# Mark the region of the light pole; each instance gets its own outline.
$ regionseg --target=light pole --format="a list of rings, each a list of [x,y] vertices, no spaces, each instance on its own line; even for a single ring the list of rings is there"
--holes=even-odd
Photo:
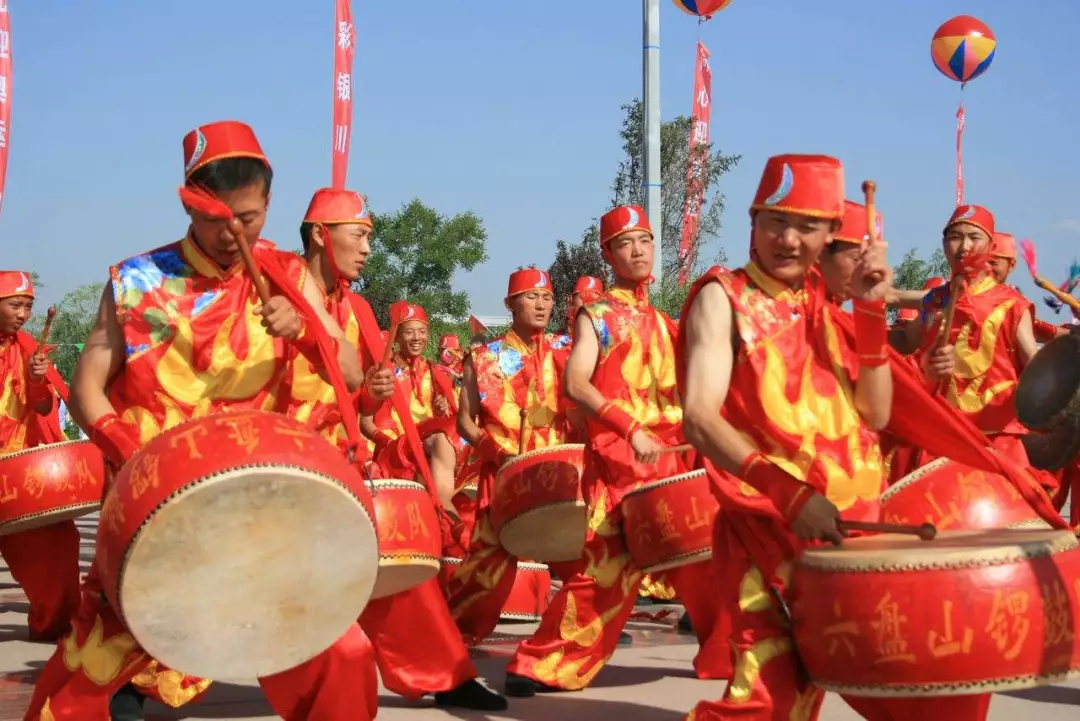
[[[644,102],[643,145],[645,154],[644,163],[644,207],[654,234],[654,243],[658,257],[654,270],[654,274],[657,284],[661,281],[663,272],[662,231],[660,143],[661,129],[660,102],[660,0],[643,0],[643,25],[644,31],[643,66],[643,92]]]

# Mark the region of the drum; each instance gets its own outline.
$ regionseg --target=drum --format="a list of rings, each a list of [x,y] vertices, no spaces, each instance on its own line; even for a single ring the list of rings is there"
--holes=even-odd
[[[1032,467],[1053,472],[1065,467],[1075,459],[1080,451],[1080,419],[1065,418],[1047,431],[1032,431],[1020,437]]]
[[[369,491],[359,474],[338,449],[313,430],[282,415],[256,411],[223,413],[190,421],[158,435],[130,459],[115,477],[103,505],[99,525],[96,560],[106,598],[147,653],[177,671],[208,678],[254,678],[291,669],[329,648],[359,617],[371,596],[378,572],[378,545],[374,511]]]
[[[438,574],[440,566],[441,544],[441,529],[431,496],[425,486],[417,482],[395,479],[372,480],[379,544],[379,572],[372,598],[383,598],[422,584]]]
[[[797,561],[792,579],[793,599],[791,607],[795,645],[814,684],[829,691],[858,696],[897,697],[961,695],[1007,691],[1058,682],[1080,670],[1080,654],[1074,638],[1075,610],[1080,602],[1076,579],[1080,578],[1080,550],[1076,536],[1068,531],[1036,529],[1028,530],[946,531],[929,543],[912,537],[887,534],[848,540],[840,547],[822,546],[805,550]]]
[[[575,561],[581,556],[587,527],[586,508],[580,488],[584,446],[579,444],[565,444],[525,453],[506,462],[497,473],[490,509],[490,521],[504,548],[514,556],[544,562]]]
[[[943,458],[939,458],[905,476],[887,490],[881,497],[882,516],[885,522],[916,525],[926,522],[933,523],[939,530],[986,529],[1026,526],[1046,527],[1045,523],[1004,476],[986,472]]]
[[[709,481],[704,468],[643,485],[627,493],[622,500],[625,539],[631,556],[638,567],[648,574],[708,560],[712,557],[712,528],[719,506],[709,488]]]
[[[478,496],[478,482],[470,482],[462,486],[457,492],[464,495],[474,501]]]
[[[441,582],[445,589],[462,563],[464,559],[459,557],[451,556],[443,556],[440,560],[440,569],[439,573]]]
[[[99,508],[103,491],[104,465],[101,452],[90,441],[69,441],[39,446],[0,457],[0,536],[50,525],[92,513]]]
[[[551,578],[548,566],[544,564],[519,561],[513,587],[509,596],[501,611],[500,620],[507,622],[532,622],[539,621],[547,607],[551,585]]]
[[[1014,403],[1018,420],[1029,429],[1044,431],[1052,429],[1064,420],[1080,418],[1080,335],[1071,333],[1055,339],[1041,347],[1039,351],[1025,367],[1018,382]]]

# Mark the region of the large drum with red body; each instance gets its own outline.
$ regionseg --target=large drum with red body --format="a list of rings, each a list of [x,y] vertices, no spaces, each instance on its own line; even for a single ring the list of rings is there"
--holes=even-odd
[[[1080,671],[1080,653],[1075,639],[1080,553],[1077,539],[1072,532],[1044,529],[942,532],[931,542],[890,534],[848,540],[840,547],[816,547],[802,552],[792,578],[794,598],[791,608],[797,651],[814,684],[826,690],[858,696],[898,697],[959,695],[1000,692],[1057,682]]]
[[[629,552],[636,565],[648,574],[708,560],[712,557],[712,528],[719,506],[710,490],[706,471],[701,469],[642,485],[627,493],[621,501],[625,536]]]
[[[902,478],[889,488],[881,497],[882,517],[888,523],[918,525],[928,521],[940,530],[983,529],[1018,527],[1046,527],[1045,523],[1024,499],[1008,479],[1001,475],[987,472],[944,458],[938,458]]]
[[[506,462],[497,473],[490,509],[490,519],[503,547],[510,553],[520,558],[528,558],[543,562],[573,561],[580,557],[584,544],[587,526],[586,509],[580,486],[585,446],[578,444],[564,444],[525,453]]]
[[[282,415],[253,411],[214,415],[185,423],[160,434],[132,457],[114,479],[103,506],[99,525],[96,560],[105,595],[141,646],[152,656],[177,671],[208,678],[247,678],[270,675],[292,668],[329,648],[357,620],[371,596],[378,571],[378,544],[371,495],[360,474],[341,452],[314,431]]]
[[[379,572],[372,598],[380,598],[396,594],[422,584],[437,575],[440,567],[441,545],[441,531],[433,500],[426,487],[417,482],[397,479],[372,480],[373,495],[379,540]]]
[[[101,452],[90,441],[69,441],[39,446],[0,457],[0,536],[50,525],[92,513],[100,507],[103,490],[104,464]]]

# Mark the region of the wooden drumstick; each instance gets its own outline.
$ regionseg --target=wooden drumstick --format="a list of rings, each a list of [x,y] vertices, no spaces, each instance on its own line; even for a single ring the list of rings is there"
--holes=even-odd
[[[841,533],[845,534],[851,531],[855,531],[902,534],[907,535],[914,535],[925,541],[931,541],[936,537],[937,531],[936,527],[930,523],[926,523],[919,525],[910,525],[853,521],[839,520],[837,526]]]
[[[528,428],[527,423],[527,408],[522,407],[519,413],[519,431],[518,456],[523,455],[524,451],[525,439],[526,432]]]
[[[53,322],[57,312],[56,306],[50,306],[47,311],[47,316],[35,351],[35,355],[41,353],[43,348],[48,342]]]
[[[683,444],[679,445],[665,447],[659,450],[658,454],[680,453],[693,451],[694,447],[690,444]]]
[[[257,266],[244,232],[242,223],[237,218],[231,218],[228,222],[229,231],[236,237],[237,242],[245,268],[252,279],[261,302],[264,306],[270,301],[271,297],[269,288]]]
[[[1067,305],[1073,310],[1080,311],[1080,300],[1068,293],[1066,293],[1049,281],[1041,277],[1037,276],[1033,278],[1036,285],[1054,295],[1058,300]]]
[[[876,188],[876,183],[871,180],[865,180],[862,185],[867,216],[867,225],[869,238],[869,242],[864,251],[869,248],[878,244],[881,240],[878,234],[876,206],[875,200]],[[874,273],[874,282],[880,282],[883,276],[883,273]]]
[[[400,321],[396,319],[392,319],[383,356],[380,367],[385,369],[390,368],[393,355],[393,349],[394,345],[400,325]]]

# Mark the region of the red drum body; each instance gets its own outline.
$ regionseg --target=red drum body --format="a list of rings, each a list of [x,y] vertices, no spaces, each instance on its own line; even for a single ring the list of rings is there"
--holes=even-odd
[[[96,560],[106,597],[141,646],[152,656],[178,671],[207,678],[247,678],[270,675],[292,668],[329,648],[357,620],[372,594],[378,571],[378,544],[371,495],[355,467],[331,444],[314,431],[282,415],[253,411],[215,415],[186,422],[159,435],[133,456],[114,479],[101,511]]]
[[[712,557],[712,529],[719,507],[709,488],[709,483],[705,470],[698,470],[643,485],[627,493],[621,501],[627,547],[636,565],[648,574],[708,560]]]
[[[513,587],[500,615],[500,620],[510,622],[532,622],[539,621],[548,604],[551,578],[548,566],[544,564],[519,561]]]
[[[505,463],[498,471],[490,511],[490,519],[503,547],[514,556],[545,562],[573,561],[580,557],[584,544],[587,526],[586,509],[580,486],[583,463],[584,446],[579,444],[565,444],[525,453]]]
[[[1058,682],[1080,671],[1080,654],[1077,649],[1075,611],[1080,603],[1080,550],[1076,537],[1068,531],[1027,529],[1023,530],[945,531],[931,542],[890,534],[848,540],[840,547],[817,547],[803,551],[794,569],[792,613],[795,643],[800,657],[814,683],[825,690],[858,696],[897,697],[961,695],[1007,691]]]
[[[453,556],[443,556],[440,560],[440,580],[445,588],[465,559]]]
[[[466,496],[470,499],[475,500],[478,496],[478,483],[474,481],[474,482],[467,483],[460,488],[457,492]]]
[[[399,593],[426,582],[439,573],[441,549],[440,525],[431,496],[425,486],[417,482],[395,479],[372,480],[373,494],[379,541],[379,572],[372,598],[381,598]]]
[[[100,507],[103,492],[104,464],[101,452],[90,441],[70,441],[39,446],[0,457],[0,536],[50,525],[92,513]]]
[[[986,472],[943,458],[939,458],[917,469],[892,485],[881,497],[882,515],[885,522],[916,525],[926,522],[932,523],[940,530],[991,529],[1026,527],[1047,527],[1045,523],[1004,476]]]

